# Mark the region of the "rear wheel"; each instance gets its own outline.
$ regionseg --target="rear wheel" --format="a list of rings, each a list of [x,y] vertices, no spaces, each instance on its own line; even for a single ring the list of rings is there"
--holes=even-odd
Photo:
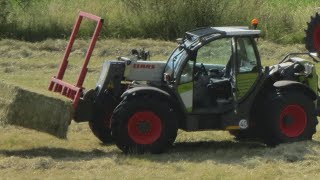
[[[282,143],[298,141],[305,140],[311,140],[313,135],[316,131],[316,126],[318,123],[316,116],[315,110],[315,106],[311,98],[305,95],[301,92],[292,91],[292,92],[286,91],[288,92],[283,92],[270,99],[266,104],[264,114],[264,121],[261,123],[264,127],[262,136],[265,142],[269,145],[276,145]]]
[[[124,153],[143,153],[147,152],[154,153],[161,153],[173,142],[177,134],[177,122],[174,115],[174,112],[167,102],[163,102],[158,99],[147,97],[134,97],[124,100],[115,110],[112,119],[112,134],[117,145]]]

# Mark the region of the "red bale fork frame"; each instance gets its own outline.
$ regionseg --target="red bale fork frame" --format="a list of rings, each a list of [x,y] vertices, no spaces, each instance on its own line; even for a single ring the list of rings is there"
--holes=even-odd
[[[82,86],[84,82],[88,69],[87,67],[89,63],[94,48],[97,40],[101,31],[103,23],[103,19],[102,18],[92,14],[84,12],[80,12],[76,22],[73,29],[69,42],[65,51],[63,59],[59,69],[57,75],[52,78],[49,86],[49,91],[57,92],[70,99],[73,100],[73,106],[75,110],[79,103],[80,98],[83,93],[84,87]],[[68,59],[70,54],[77,35],[79,31],[81,23],[84,18],[98,22],[94,32],[87,52],[85,58],[85,60],[75,85],[73,85],[67,82],[63,81],[63,78],[69,62]]]

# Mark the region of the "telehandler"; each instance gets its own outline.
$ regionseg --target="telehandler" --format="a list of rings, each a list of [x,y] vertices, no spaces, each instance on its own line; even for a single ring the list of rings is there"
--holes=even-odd
[[[89,60],[102,27],[103,21],[100,17],[81,11],[74,28],[57,76],[53,77],[48,90],[60,93],[72,100],[75,111],[73,119],[77,122],[88,121],[91,129],[95,136],[105,143],[114,142],[124,153],[161,153],[173,144],[176,138],[178,129],[189,131],[214,130],[226,130],[240,139],[247,137],[260,139],[268,145],[305,140],[310,140],[316,131],[318,108],[317,104],[318,96],[318,76],[316,72],[315,64],[300,57],[305,56],[317,63],[319,58],[316,52],[320,50],[320,19],[319,14],[311,18],[307,31],[306,43],[307,53],[290,53],[276,65],[262,67],[256,40],[260,35],[260,30],[252,29],[245,27],[203,27],[186,32],[184,37],[177,40],[177,47],[166,61],[146,61],[147,53],[135,51],[130,58],[124,57],[104,62],[103,67],[96,88],[88,90],[82,87],[88,68]],[[63,81],[63,76],[68,65],[68,58],[77,33],[83,18],[94,20],[97,24],[91,43],[88,49],[84,64],[78,79],[75,85]],[[252,25],[257,26],[258,21],[254,20]]]

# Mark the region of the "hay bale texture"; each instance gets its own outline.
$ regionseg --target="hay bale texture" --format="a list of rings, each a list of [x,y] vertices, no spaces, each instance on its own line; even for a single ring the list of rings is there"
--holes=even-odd
[[[66,138],[67,131],[72,119],[73,109],[71,102],[66,101],[34,92],[0,81],[0,123],[2,126],[7,125],[14,125],[36,130],[50,134],[60,138]]]

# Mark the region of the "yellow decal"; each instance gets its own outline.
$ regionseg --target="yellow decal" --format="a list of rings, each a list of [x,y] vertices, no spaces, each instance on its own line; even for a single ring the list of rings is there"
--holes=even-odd
[[[107,85],[107,89],[113,89],[114,86],[112,82],[111,82]]]
[[[226,130],[236,130],[241,128],[238,126],[228,126],[227,125]]]

